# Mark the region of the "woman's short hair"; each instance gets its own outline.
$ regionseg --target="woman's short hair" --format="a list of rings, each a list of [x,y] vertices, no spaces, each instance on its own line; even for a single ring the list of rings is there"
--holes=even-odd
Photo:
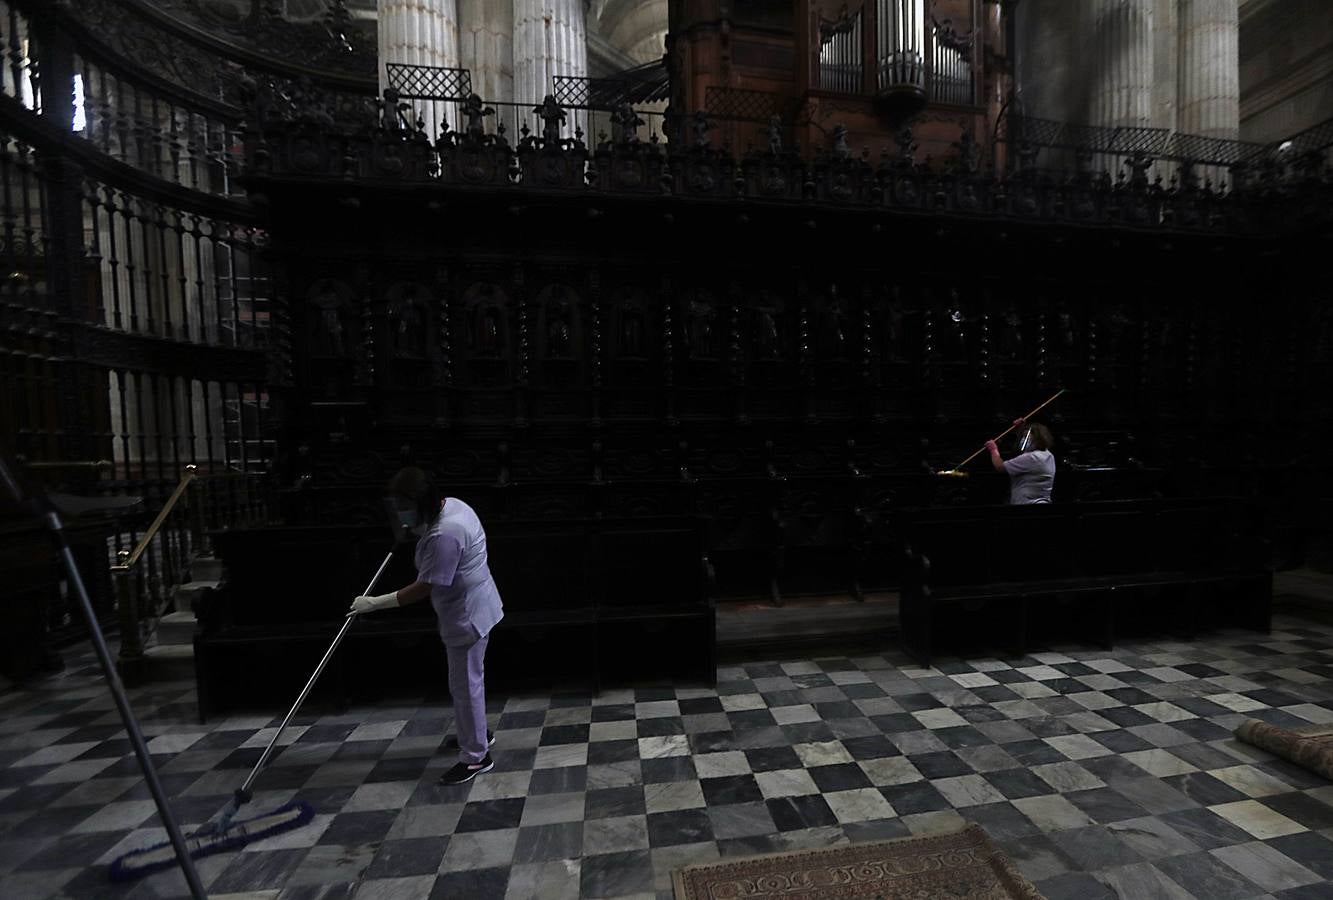
[[[431,522],[439,513],[439,493],[429,475],[418,467],[406,467],[398,471],[390,480],[387,486],[388,495],[393,498],[408,501],[416,507],[419,522]]]
[[[1053,447],[1054,439],[1050,430],[1044,425],[1040,423],[1030,423],[1029,426],[1032,448],[1035,450],[1049,450]]]

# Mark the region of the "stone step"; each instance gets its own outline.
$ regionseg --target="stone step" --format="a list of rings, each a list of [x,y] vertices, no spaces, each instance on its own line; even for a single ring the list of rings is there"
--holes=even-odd
[[[223,566],[221,560],[213,557],[195,557],[190,562],[191,577],[192,581],[211,581],[215,582],[221,579]]]
[[[196,579],[176,586],[174,594],[175,608],[177,612],[193,613],[196,602],[202,592],[217,588],[220,582],[215,580],[202,580]]]
[[[188,645],[192,647],[193,638],[197,627],[197,619],[193,612],[181,612],[177,611],[163,616],[159,619],[156,634],[156,641],[159,646],[171,646]]]
[[[156,644],[146,647],[144,653],[144,680],[155,682],[168,681],[191,681],[195,679],[194,658],[194,649],[192,643],[170,645]]]

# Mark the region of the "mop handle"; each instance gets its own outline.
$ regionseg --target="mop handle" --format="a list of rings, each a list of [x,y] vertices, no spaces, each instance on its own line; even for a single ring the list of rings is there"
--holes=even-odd
[[[284,731],[305,700],[335,652],[356,617],[355,612],[345,618],[339,631],[293,705],[286,715],[258,761],[237,793],[248,799],[253,782],[266,765]],[[394,551],[392,549],[386,556],[362,594],[365,595],[371,592],[391,560]]]
[[[1065,392],[1064,387],[1026,415],[1019,421],[1024,421],[1030,419]],[[955,467],[955,471],[960,470],[969,462],[986,449],[984,445]],[[999,435],[992,439],[997,442],[1011,432],[1018,425],[1014,422]]]

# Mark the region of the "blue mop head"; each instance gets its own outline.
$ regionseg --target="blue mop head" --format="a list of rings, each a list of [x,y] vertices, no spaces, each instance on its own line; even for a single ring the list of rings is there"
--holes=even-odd
[[[302,826],[310,822],[315,814],[313,808],[301,801],[291,801],[273,810],[247,819],[231,822],[225,829],[205,834],[202,829],[184,838],[191,857],[196,858],[237,849],[254,841]],[[175,850],[168,840],[152,846],[128,852],[112,862],[109,869],[110,880],[121,882],[134,880],[177,865]]]

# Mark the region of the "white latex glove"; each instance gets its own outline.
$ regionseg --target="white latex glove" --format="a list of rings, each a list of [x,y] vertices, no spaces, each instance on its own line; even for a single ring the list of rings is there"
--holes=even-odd
[[[385,594],[373,596],[362,595],[355,598],[349,610],[348,615],[353,615],[367,613],[383,608],[397,606],[397,591]]]

